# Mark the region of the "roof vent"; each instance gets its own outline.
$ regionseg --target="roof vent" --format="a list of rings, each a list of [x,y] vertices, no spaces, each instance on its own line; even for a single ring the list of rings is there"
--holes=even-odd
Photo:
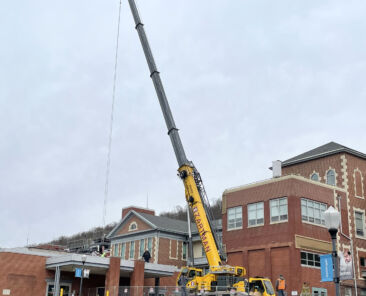
[[[273,161],[272,164],[273,178],[277,178],[282,176],[282,162],[279,160],[275,160],[277,161]]]

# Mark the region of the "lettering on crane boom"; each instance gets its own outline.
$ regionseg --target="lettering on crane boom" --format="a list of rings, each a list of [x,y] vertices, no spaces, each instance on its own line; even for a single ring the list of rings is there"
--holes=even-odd
[[[197,208],[197,206],[193,206],[192,210],[195,219],[199,234],[201,238],[202,242],[202,244],[206,253],[210,251],[210,248],[206,234],[207,231],[204,228],[204,226],[202,222],[200,221],[202,220],[199,212]]]

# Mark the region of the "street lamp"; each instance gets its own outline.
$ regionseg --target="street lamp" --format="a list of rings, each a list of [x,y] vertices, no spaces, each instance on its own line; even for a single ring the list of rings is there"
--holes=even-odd
[[[79,295],[82,296],[82,286],[84,274],[84,265],[86,261],[87,256],[85,254],[81,256],[82,266],[81,275],[80,286]]]
[[[340,294],[339,274],[338,269],[338,262],[336,246],[336,240],[338,229],[340,225],[341,219],[340,213],[337,211],[331,206],[324,212],[324,216],[325,224],[331,236],[332,242],[332,254],[334,269],[333,282],[334,280],[336,291],[336,296],[339,296]]]

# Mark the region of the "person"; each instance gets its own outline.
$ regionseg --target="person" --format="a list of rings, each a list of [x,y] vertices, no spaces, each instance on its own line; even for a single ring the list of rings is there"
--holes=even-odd
[[[285,294],[286,284],[285,279],[282,274],[281,274],[277,280],[276,283],[276,287],[277,295],[280,296],[285,296]]]
[[[151,257],[150,253],[148,249],[146,249],[142,256],[144,258],[145,262],[149,262],[149,261]]]
[[[178,283],[181,288],[181,295],[183,296],[187,296],[186,286],[188,282],[188,278],[183,274],[181,274],[180,279],[179,277]]]

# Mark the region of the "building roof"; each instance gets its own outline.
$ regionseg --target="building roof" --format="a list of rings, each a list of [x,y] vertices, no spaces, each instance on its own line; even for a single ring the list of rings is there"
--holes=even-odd
[[[31,255],[49,257],[62,256],[69,253],[60,251],[52,250],[48,250],[35,248],[29,247],[16,247],[14,248],[0,248],[0,253],[16,253],[20,254]]]
[[[179,220],[161,216],[150,215],[150,214],[138,212],[131,210],[114,228],[107,236],[107,238],[113,237],[117,232],[117,231],[126,220],[128,220],[131,215],[135,215],[143,221],[150,225],[153,229],[157,230],[186,235],[188,234],[188,225],[186,221]],[[217,230],[218,229],[222,228],[221,220],[214,220],[213,223]],[[191,223],[191,230],[192,234],[198,234],[197,228],[195,223]]]
[[[141,213],[137,213],[142,216],[157,228],[157,229],[172,232],[184,233],[184,234],[188,233],[188,226],[186,221],[179,220],[166,217],[150,215],[151,214]],[[195,224],[191,222],[191,229],[192,233],[197,232],[197,228]]]
[[[365,159],[366,159],[366,154],[360,152],[334,142],[330,142],[326,144],[296,156],[282,162],[282,167],[284,167],[300,163],[307,161],[316,159],[336,154],[341,153],[348,153],[355,156]]]

